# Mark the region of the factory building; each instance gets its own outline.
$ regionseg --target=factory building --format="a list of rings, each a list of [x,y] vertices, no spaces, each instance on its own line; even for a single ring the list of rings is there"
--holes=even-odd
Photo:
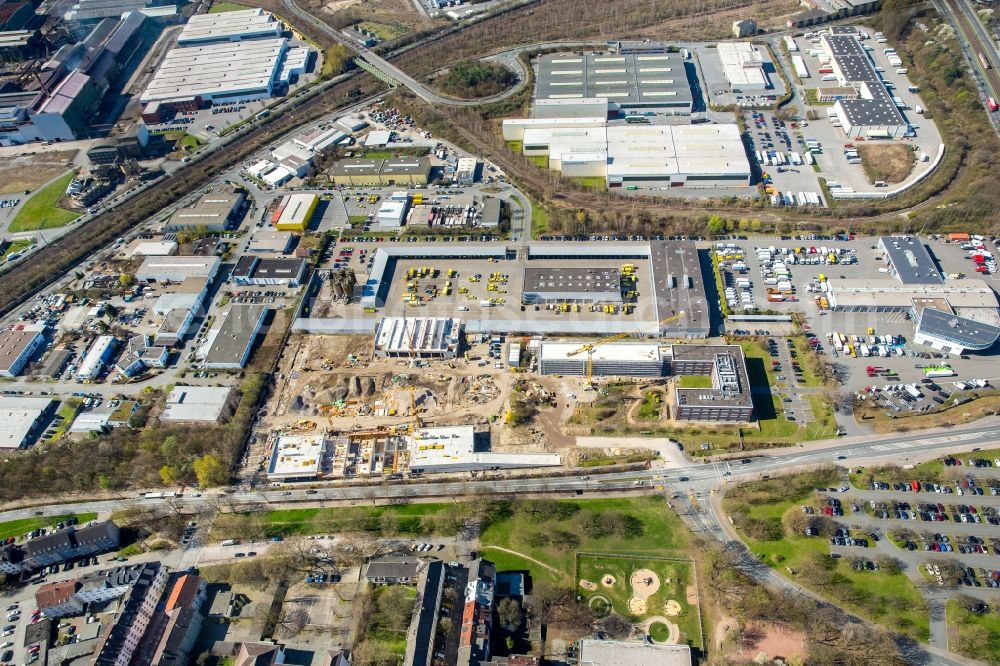
[[[21,374],[30,361],[45,342],[45,337],[42,330],[21,328],[17,329],[0,331],[0,376],[7,377],[15,377]]]
[[[99,376],[116,351],[119,342],[113,335],[104,335],[96,338],[89,348],[75,373],[77,381],[90,382]]]
[[[664,375],[665,363],[658,344],[607,344],[596,346],[591,352],[579,351],[583,345],[577,342],[543,342],[540,347],[539,358],[541,375],[567,375],[586,376],[587,370],[588,354],[591,358],[592,376],[653,377],[660,377]]]
[[[414,158],[368,159],[367,158],[343,160],[337,163],[332,170],[333,181],[338,185],[356,186],[389,185],[425,185],[430,181],[431,163],[426,157]]]
[[[350,143],[352,139],[347,133],[335,128],[324,128],[321,126],[306,131],[292,139],[295,144],[307,150],[311,153],[321,153],[330,148],[336,145],[341,145]]]
[[[772,87],[764,68],[764,56],[760,49],[749,42],[719,42],[717,46],[717,52],[722,64],[725,75],[734,91],[749,92],[762,92]]]
[[[32,444],[43,430],[46,423],[52,418],[57,402],[49,398],[40,397],[0,396],[0,449],[20,449]]]
[[[675,187],[749,187],[751,169],[738,127],[734,125],[699,124],[695,125],[608,125],[606,121],[595,118],[533,118],[529,119],[506,119],[503,124],[504,138],[509,141],[521,141],[524,156],[546,156],[549,168],[569,177],[604,177],[609,187],[625,187],[632,185]]]
[[[317,478],[323,471],[324,458],[328,455],[328,441],[322,433],[312,435],[281,435],[275,440],[267,472],[269,481],[309,480]]]
[[[239,401],[236,392],[230,387],[186,386],[177,386],[170,391],[166,400],[164,410],[159,417],[161,421],[170,422],[221,423],[234,413]]]
[[[534,99],[581,100],[591,98],[605,98],[617,111],[628,112],[646,110],[676,115],[691,115],[693,97],[682,55],[678,53],[660,53],[626,54],[621,52],[589,54],[561,53],[542,56],[538,61]]]
[[[319,202],[318,196],[311,194],[294,194],[282,196],[271,218],[271,222],[278,231],[294,231],[303,232],[307,229]]]
[[[541,268],[529,267],[524,269],[524,284],[522,294],[522,303],[527,304],[560,303],[622,303],[621,274],[618,268]]]
[[[374,339],[374,353],[375,357],[428,358],[452,359],[457,357],[461,340],[462,322],[459,318],[437,317],[386,317],[379,322]]]
[[[208,257],[192,256],[147,256],[135,274],[135,278],[139,281],[148,282],[182,282],[189,278],[202,278],[209,282],[213,280],[219,269],[221,262],[219,258],[215,256]]]
[[[257,337],[263,327],[269,309],[265,305],[249,304],[234,304],[217,320],[217,326],[209,331],[205,345],[203,366],[208,369],[237,370],[245,368],[249,360]]]
[[[29,58],[37,53],[41,42],[40,31],[36,30],[7,30],[0,32],[0,55],[10,61],[15,61]],[[30,7],[30,3],[24,3],[25,7]]]
[[[607,119],[609,111],[609,99],[601,97],[591,98],[553,98],[537,99],[533,101],[531,117],[538,119],[586,118]]]
[[[675,420],[683,420],[719,422],[749,422],[754,420],[752,394],[744,356],[741,348],[736,345],[721,346],[701,345],[671,345],[669,362],[671,373],[680,376],[710,376],[712,388],[674,388],[675,405],[673,411]]]
[[[877,245],[887,263],[890,278],[874,279],[829,279],[826,295],[831,310],[841,312],[905,312],[915,323],[914,342],[948,353],[960,354],[969,351],[983,351],[991,348],[1000,337],[1000,313],[997,295],[987,282],[979,278],[944,279],[928,249],[919,238],[906,236],[880,237]]]
[[[561,456],[552,454],[490,452],[486,450],[476,450],[476,434],[472,425],[416,428],[409,438],[408,447],[410,456],[409,470],[416,473],[445,473],[553,466],[561,465]]]
[[[283,38],[277,38],[202,45],[171,49],[139,99],[143,105],[153,102],[168,103],[179,109],[192,110],[201,108],[208,103],[225,103],[260,100],[271,97],[282,82],[278,79],[289,42]]]
[[[244,286],[272,286],[299,287],[303,282],[306,274],[307,266],[306,260],[301,258],[263,258],[256,256],[243,256],[237,262],[230,275],[230,281],[236,284]]]
[[[858,91],[857,99],[841,99],[835,103],[834,110],[845,133],[849,138],[858,137],[873,139],[893,139],[901,137],[908,133],[909,125],[892,98],[868,53],[863,47],[856,34],[823,34],[820,44],[822,51],[828,58],[839,85],[853,87]]]
[[[203,229],[209,232],[221,233],[231,228],[245,199],[244,191],[234,188],[227,188],[222,190],[206,193],[192,206],[181,208],[174,212],[162,227],[162,231],[173,233],[181,231]]]
[[[270,13],[258,8],[247,10],[193,15],[184,26],[177,39],[178,46],[187,46],[197,44],[240,41],[245,39],[262,38],[280,38],[285,26]]]

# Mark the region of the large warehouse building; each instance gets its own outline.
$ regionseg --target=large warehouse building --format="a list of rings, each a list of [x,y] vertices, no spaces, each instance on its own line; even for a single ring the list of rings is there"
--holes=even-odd
[[[209,369],[238,370],[246,367],[252,353],[253,347],[258,335],[262,329],[269,310],[267,306],[255,304],[234,304],[220,316],[221,324],[209,331],[206,341],[203,366]]]
[[[764,57],[760,49],[749,42],[719,42],[717,46],[717,52],[722,64],[724,73],[734,92],[761,92],[771,87],[770,82],[764,68]]]
[[[693,96],[682,55],[677,53],[618,54],[604,53],[581,55],[574,53],[561,53],[544,56],[538,61],[535,92],[535,100],[564,99],[604,98],[623,112],[645,110],[678,115],[691,115]]]
[[[622,281],[619,269],[613,268],[541,268],[529,267],[524,269],[524,280],[522,292],[522,302],[526,304],[551,303],[622,303]]]
[[[387,317],[382,319],[376,330],[374,341],[374,356],[379,357],[432,358],[452,359],[456,357],[461,339],[461,320],[457,318],[435,317]]]
[[[678,420],[725,422],[750,422],[754,419],[752,396],[743,350],[737,345],[714,346],[708,345],[672,345],[670,351],[670,369],[672,374],[680,376],[708,376],[711,380],[711,388],[682,388],[682,381],[678,381],[674,393],[673,417]]]
[[[987,282],[979,278],[944,279],[928,249],[920,239],[906,236],[880,237],[878,247],[887,262],[890,278],[872,279],[830,279],[827,297],[831,310],[845,312],[906,312],[915,323],[914,342],[948,353],[960,354],[969,351],[983,351],[993,346],[1000,337],[1000,311],[996,293]]]
[[[177,40],[178,45],[185,46],[197,44],[232,41],[255,38],[277,38],[282,36],[284,25],[270,13],[258,8],[239,11],[202,14],[193,15],[184,26]]]
[[[847,136],[874,139],[892,139],[901,137],[908,132],[909,126],[890,94],[870,57],[855,34],[830,34],[821,36],[821,48],[830,61],[831,66],[840,86],[851,86],[859,91],[858,99],[842,99],[836,102],[834,109]]]
[[[664,376],[665,363],[658,344],[606,344],[597,346],[590,352],[580,350],[584,347],[578,342],[543,342],[540,347],[539,358],[541,375],[570,375],[583,376],[587,374],[588,354],[591,358],[592,376],[657,377]]]
[[[166,103],[183,108],[200,108],[207,103],[222,103],[265,99],[272,96],[280,86],[288,84],[283,65],[289,48],[286,38],[273,38],[206,44],[174,49],[169,52],[139,100],[144,104],[155,102]]]
[[[609,187],[626,187],[631,184],[670,187],[749,187],[751,170],[737,125],[696,124],[688,125],[609,124],[601,118],[531,118],[503,120],[504,140],[520,142],[525,156],[547,157],[549,168],[569,177],[604,177]]]

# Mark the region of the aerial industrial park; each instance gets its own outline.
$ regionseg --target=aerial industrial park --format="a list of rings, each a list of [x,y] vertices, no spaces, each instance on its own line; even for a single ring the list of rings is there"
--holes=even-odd
[[[622,0],[611,8],[554,0],[455,2],[412,0],[153,3],[146,0],[86,0],[67,3],[0,2],[0,566],[7,617],[0,643],[0,664],[448,666],[1000,663],[1000,443],[996,442],[1000,325],[995,208],[1000,53],[991,10],[965,0],[916,7],[847,0],[770,1],[766,13],[718,0],[699,8]]]

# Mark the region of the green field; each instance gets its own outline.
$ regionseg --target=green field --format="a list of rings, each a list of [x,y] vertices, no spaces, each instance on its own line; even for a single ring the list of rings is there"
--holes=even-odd
[[[550,224],[550,218],[547,210],[535,200],[531,200],[531,237],[536,238],[549,232]]]
[[[682,375],[677,377],[678,387],[682,388],[706,389],[712,387],[712,380],[710,376],[696,375]]]
[[[926,641],[929,632],[929,620],[922,594],[905,574],[885,571],[854,571],[845,558],[830,559],[826,536],[807,536],[799,532],[791,533],[784,524],[802,513],[801,506],[806,505],[818,510],[818,501],[812,488],[837,483],[840,475],[832,469],[763,481],[744,483],[728,491],[723,506],[750,550],[769,566],[851,611],[897,631]],[[849,555],[876,560],[878,556],[873,551],[859,548]],[[851,524],[849,515],[843,524]]]
[[[661,419],[662,395],[659,391],[653,390],[646,390],[643,395],[643,400],[639,407],[636,409],[635,418],[639,420],[650,421],[657,421]]]
[[[24,203],[9,226],[9,232],[14,233],[56,228],[64,226],[79,217],[80,213],[58,207],[58,203],[65,195],[67,188],[75,175],[72,170],[35,193],[28,199]]]
[[[681,613],[668,619],[677,624],[682,634],[680,642],[701,645],[701,635],[697,609],[687,604],[688,585],[697,586],[691,561],[644,558],[578,555],[577,593],[593,603],[602,598],[609,600],[616,612],[624,617],[631,617],[638,621],[655,616],[667,616],[664,605],[671,600],[680,604]],[[633,594],[630,580],[633,572],[641,569],[650,569],[659,579],[659,590],[646,600],[646,612],[642,614],[630,613],[628,603]],[[581,579],[598,584],[598,589],[592,593],[579,585]],[[611,575],[615,581],[613,585],[607,586],[603,582],[605,575]],[[658,632],[668,631],[665,625]]]
[[[48,443],[57,442],[71,425],[79,410],[81,403],[79,399],[72,398],[62,402],[58,408],[57,415],[63,417],[52,436],[42,441]]]
[[[524,500],[516,503],[512,513],[496,520],[483,530],[479,540],[482,545],[503,547],[542,562],[562,572],[565,579],[571,580],[575,572],[575,552],[590,552],[668,555],[672,553],[682,554],[687,542],[687,530],[661,497],[636,497],[574,500]],[[591,526],[607,519],[631,524],[629,528],[611,533],[596,530]]]
[[[593,189],[602,190],[606,189],[606,179],[602,177],[576,177],[568,179],[589,189]]]
[[[208,13],[221,13],[237,11],[242,11],[248,9],[249,7],[244,6],[231,2],[223,1],[221,2],[215,2],[211,7]]]
[[[212,538],[255,538],[333,533],[341,531],[362,531],[388,536],[452,535],[457,531],[466,505],[447,503],[420,503],[400,506],[353,506],[349,507],[288,509],[271,511],[260,514],[221,514],[212,527]]]
[[[373,151],[366,151],[363,156],[368,159],[389,159],[393,157],[392,151],[382,151],[377,150]]]
[[[6,539],[10,537],[14,537],[20,540],[25,533],[36,529],[54,527],[59,522],[65,522],[68,518],[76,517],[81,524],[97,519],[97,513],[70,513],[56,516],[36,517],[15,520],[0,523],[0,539]]]
[[[991,664],[1000,664],[1000,618],[995,607],[980,613],[970,611],[955,600],[949,600],[946,606],[946,613],[948,629],[948,648],[964,656]]]

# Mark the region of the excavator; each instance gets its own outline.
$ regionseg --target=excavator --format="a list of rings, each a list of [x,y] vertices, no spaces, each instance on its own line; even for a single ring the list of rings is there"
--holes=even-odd
[[[620,333],[603,338],[595,342],[586,344],[568,353],[567,356],[574,356],[583,353],[587,353],[586,368],[586,375],[587,385],[593,387],[593,353],[596,348],[600,346],[618,341],[636,335],[638,331]],[[658,327],[671,322],[675,321],[684,317],[685,313],[683,310],[658,322]]]

